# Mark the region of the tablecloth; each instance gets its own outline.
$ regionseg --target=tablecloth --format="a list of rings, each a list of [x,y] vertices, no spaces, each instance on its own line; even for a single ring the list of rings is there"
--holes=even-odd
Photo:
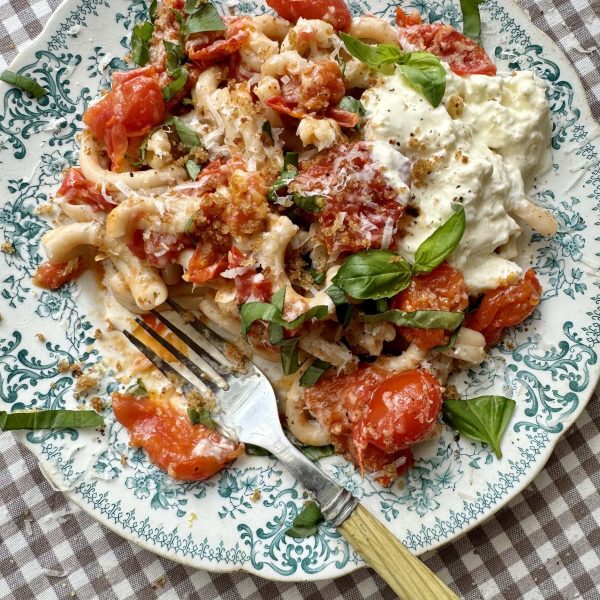
[[[186,567],[154,555],[112,533],[51,488],[39,470],[35,457],[6,432],[0,435],[0,600],[75,598],[83,600],[167,599],[286,600],[384,600],[396,596],[376,574],[366,568],[336,580],[298,584],[276,583],[243,573],[214,574]],[[533,483],[495,516],[456,541],[424,556],[427,564],[465,600],[486,599],[524,600],[600,599],[600,386],[581,417],[561,440],[544,470],[538,475]],[[534,23],[561,45],[581,75],[595,118],[600,119],[600,0],[522,0]],[[4,68],[28,41],[36,37],[61,0],[0,0],[0,69]]]

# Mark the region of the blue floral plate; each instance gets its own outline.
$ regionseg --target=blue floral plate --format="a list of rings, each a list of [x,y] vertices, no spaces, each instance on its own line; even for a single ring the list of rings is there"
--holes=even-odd
[[[401,482],[388,489],[367,478],[363,480],[352,466],[339,457],[321,460],[320,466],[355,494],[413,551],[420,553],[450,541],[490,516],[525,487],[546,462],[556,442],[582,411],[600,374],[596,348],[600,340],[599,238],[600,172],[596,127],[577,76],[561,52],[533,26],[519,7],[508,0],[488,0],[482,8],[483,40],[501,68],[535,70],[547,83],[553,121],[552,148],[554,168],[534,189],[535,201],[554,210],[561,228],[552,239],[532,235],[531,259],[545,289],[541,309],[492,353],[485,363],[466,372],[458,388],[470,396],[494,392],[512,396],[519,404],[504,442],[505,456],[497,461],[485,445],[454,439],[451,431],[419,448],[415,466]],[[112,70],[125,67],[120,57],[128,51],[128,31],[147,11],[143,0],[69,0],[56,11],[41,36],[20,55],[11,68],[41,80],[50,94],[38,101],[0,83],[0,244],[0,410],[73,407],[74,376],[65,366],[77,362],[89,367],[101,360],[93,344],[95,330],[103,324],[94,301],[94,281],[91,275],[56,292],[37,290],[31,286],[31,276],[41,259],[38,241],[51,224],[38,209],[57,186],[64,168],[76,162],[82,113],[100,88],[108,86]],[[207,482],[177,483],[149,463],[143,451],[130,449],[126,433],[109,418],[105,433],[68,430],[22,433],[19,438],[36,454],[44,472],[53,483],[107,527],[161,555],[186,564],[214,571],[246,570],[268,578],[296,581],[340,576],[363,564],[336,531],[322,524],[316,536],[300,541],[283,535],[303,504],[304,491],[272,458],[247,456]],[[403,7],[417,9],[429,21],[441,20],[460,27],[459,3],[448,0],[409,0]],[[392,20],[396,3],[388,0],[349,0],[354,14],[369,11]],[[239,0],[236,10],[249,13],[266,11],[261,2]],[[97,394],[103,396],[115,389],[114,380],[108,377]]]

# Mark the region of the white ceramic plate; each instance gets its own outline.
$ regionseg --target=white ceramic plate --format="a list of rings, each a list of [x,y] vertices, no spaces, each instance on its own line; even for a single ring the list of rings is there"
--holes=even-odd
[[[562,54],[512,2],[489,0],[482,8],[484,44],[501,68],[532,69],[546,80],[553,121],[552,147],[554,170],[534,188],[536,201],[555,210],[561,229],[551,240],[533,236],[530,256],[545,289],[540,310],[493,352],[488,361],[466,373],[460,389],[470,396],[495,391],[516,398],[519,405],[503,444],[504,458],[497,461],[483,444],[455,440],[450,431],[419,449],[415,466],[400,485],[387,489],[367,478],[363,481],[353,467],[338,457],[321,461],[321,466],[350,490],[417,554],[448,542],[489,517],[527,485],[546,462],[557,440],[584,409],[599,375],[596,347],[600,339],[599,240],[600,172],[595,125],[576,74]],[[0,253],[0,409],[55,408],[73,405],[73,376],[59,367],[63,360],[91,365],[101,359],[93,345],[93,332],[103,325],[94,302],[94,283],[91,275],[54,293],[32,289],[31,277],[40,259],[39,239],[50,224],[35,211],[56,187],[64,168],[77,161],[77,133],[86,104],[109,82],[112,70],[124,67],[120,58],[127,50],[128,30],[146,11],[144,0],[69,0],[56,11],[42,34],[16,60],[11,68],[35,77],[51,92],[38,102],[0,83],[0,242],[10,242],[14,251]],[[173,560],[214,571],[246,570],[268,578],[295,581],[335,577],[352,571],[363,563],[336,531],[323,525],[316,536],[299,542],[283,535],[303,503],[303,489],[271,458],[245,457],[207,482],[177,483],[149,463],[143,451],[130,449],[123,428],[109,419],[104,437],[88,431],[28,432],[20,436],[53,482],[102,523],[127,538]],[[403,7],[418,9],[426,19],[460,25],[459,5],[449,0],[412,0]],[[392,19],[395,2],[350,0],[354,13],[370,12]],[[265,11],[260,2],[240,0],[238,10],[252,13]],[[116,386],[108,376],[100,393],[108,395]],[[260,500],[251,501],[254,490],[260,489]]]

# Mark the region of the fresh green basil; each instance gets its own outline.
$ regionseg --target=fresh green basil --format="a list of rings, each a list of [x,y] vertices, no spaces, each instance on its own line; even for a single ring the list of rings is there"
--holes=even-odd
[[[269,342],[273,345],[279,345],[285,338],[283,326],[274,322],[270,322],[268,328]],[[270,303],[278,309],[283,315],[285,299],[286,289],[287,288],[283,287],[273,294]]]
[[[196,33],[222,31],[226,30],[226,27],[216,8],[211,3],[201,4],[200,8],[191,14],[187,20],[186,27],[186,33],[188,36]]]
[[[157,0],[152,0],[151,4],[149,6],[148,11],[148,15],[151,21],[153,22],[155,18],[158,5]]]
[[[323,272],[316,271],[315,269],[309,267],[308,271],[312,278],[314,283],[317,285],[320,285],[324,283],[326,279],[326,274]]]
[[[371,46],[347,34],[341,33],[341,37],[349,53],[363,63],[390,76],[394,65],[398,68],[409,84],[412,87],[422,95],[435,107],[439,106],[444,95],[446,84],[446,72],[439,58],[428,52],[417,51],[413,52],[403,52],[398,47],[387,44],[382,44],[375,46]]]
[[[151,22],[146,21],[146,22],[136,24],[133,28],[131,36],[131,56],[133,61],[139,66],[145,66],[149,60],[149,44],[154,28]]]
[[[285,534],[295,538],[303,538],[313,536],[317,531],[317,526],[324,518],[317,504],[313,502],[310,502],[305,505],[303,509],[296,517],[293,522],[291,527],[286,530]]]
[[[202,167],[195,162],[196,161],[190,159],[185,162],[185,167],[191,180],[195,181],[198,175],[202,171]]]
[[[310,196],[306,196],[297,192],[293,192],[292,199],[295,205],[299,208],[308,212],[320,212],[324,207],[326,203],[326,197],[318,195]]]
[[[487,0],[460,0],[460,4],[463,17],[463,34],[469,37],[480,43],[481,37],[481,21],[479,9],[479,5],[485,2]]]
[[[407,312],[396,309],[392,309],[385,312],[371,315],[365,314],[360,314],[365,323],[372,324],[387,322],[391,322],[402,327],[409,327],[425,329],[435,329],[439,328],[452,331],[458,327],[462,322],[464,318],[464,312],[457,312],[430,310],[424,310],[411,312]]]
[[[188,72],[184,67],[180,67],[171,73],[171,76],[174,77],[174,80],[166,86],[162,88],[162,93],[164,101],[168,101],[175,97],[177,93],[181,91],[185,85],[187,81],[188,77]]]
[[[363,105],[361,101],[351,96],[344,96],[338,104],[337,107],[338,108],[345,111],[357,114],[359,118],[359,123],[353,128],[357,131],[361,130],[360,129],[360,125],[363,119],[366,115],[366,110]]]
[[[272,304],[260,302],[250,302],[240,306],[240,314],[242,325],[242,331],[245,336],[253,323],[258,320],[262,320],[280,325],[289,330],[297,329],[306,321],[314,318],[320,321],[328,316],[328,307],[324,305],[315,306],[292,321],[286,321],[283,316],[282,311]]]
[[[336,285],[332,284],[325,291],[332,301],[336,306],[346,304],[348,300],[344,291],[342,288]]]
[[[279,200],[278,192],[283,188],[287,187],[296,177],[298,173],[298,158],[299,156],[297,152],[289,152],[285,154],[283,168],[279,176],[275,180],[271,186],[268,196],[268,199],[272,202],[277,203]]]
[[[178,23],[178,27],[179,31],[178,34],[179,44],[182,48],[185,45],[186,31],[184,15],[179,11],[171,8],[171,14],[174,16]]]
[[[302,453],[310,460],[314,462],[318,460],[335,454],[335,450],[333,445],[328,445],[324,446],[305,446],[299,448]]]
[[[190,421],[194,425],[200,424],[209,429],[215,430],[217,427],[211,416],[210,411],[205,407],[199,408],[201,409],[188,408],[187,413]]]
[[[451,427],[466,437],[489,444],[498,458],[502,457],[500,442],[514,411],[516,404],[514,400],[505,397],[491,395],[493,396],[482,396],[467,400],[445,400],[443,404],[443,419]]]
[[[332,365],[325,361],[318,359],[314,361],[302,375],[299,381],[299,386],[308,387],[315,385],[321,377]]]
[[[199,0],[186,0],[184,5],[184,9],[185,13],[189,15],[194,13],[197,9],[199,9],[203,1]]]
[[[277,344],[280,349],[281,364],[284,375],[290,375],[298,371],[300,365],[298,357],[298,345],[300,341],[300,337],[295,337],[282,340]]]
[[[343,289],[333,284],[324,291],[328,294],[335,306],[338,323],[344,328],[349,324],[353,315],[354,311],[353,307],[349,304],[345,293]]]
[[[104,418],[99,414],[92,410],[43,410],[32,412],[17,412],[9,413],[4,411],[0,411],[0,431],[27,430],[36,430],[66,428],[71,428],[75,429],[96,427],[104,425]]]
[[[203,146],[198,135],[194,130],[189,127],[180,119],[176,117],[172,117],[160,127],[172,124],[182,144],[189,148]]]
[[[454,213],[444,224],[437,229],[420,245],[415,254],[415,261],[413,267],[413,273],[426,273],[431,271],[444,261],[456,248],[462,239],[466,225],[466,220],[464,207],[460,205],[453,205]]]
[[[35,98],[41,98],[49,93],[33,78],[28,76],[18,74],[8,70],[4,70],[0,76],[0,81],[13,85],[24,91],[28,92],[30,94]]]
[[[142,380],[143,379],[138,378],[136,382],[128,388],[126,389],[126,393],[130,394],[136,397],[144,397],[148,395],[148,391]]]
[[[407,261],[396,253],[386,250],[366,250],[349,256],[344,262],[332,280],[335,285],[342,289],[350,296],[359,300],[376,299],[393,296],[409,285],[411,276],[411,268]]]
[[[178,69],[182,62],[185,57],[185,54],[182,50],[181,45],[173,43],[167,40],[163,40],[163,44],[165,49],[166,55],[166,65],[167,71],[169,75],[173,76],[175,71]]]

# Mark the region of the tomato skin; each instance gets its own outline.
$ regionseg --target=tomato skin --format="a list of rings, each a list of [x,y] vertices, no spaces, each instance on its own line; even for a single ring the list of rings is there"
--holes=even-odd
[[[267,5],[275,10],[279,16],[293,23],[295,23],[299,18],[324,20],[329,23],[338,31],[348,29],[352,20],[351,15],[347,6],[343,0],[266,0]]]
[[[519,324],[531,315],[540,301],[542,288],[534,270],[530,268],[525,274],[524,278],[515,283],[486,292],[479,307],[475,312],[468,315],[465,322],[466,326],[482,333],[488,344],[495,344],[500,341],[504,329]]]
[[[395,16],[396,24],[400,27],[407,27],[413,25],[418,25],[422,24],[422,19],[418,11],[414,11],[410,13],[407,13],[397,6]]]
[[[60,187],[57,192],[58,196],[65,197],[69,203],[74,205],[83,204],[89,205],[95,212],[103,210],[108,211],[112,210],[117,204],[108,200],[98,189],[98,186],[86,179],[79,167],[74,167],[67,170]],[[106,196],[111,197],[106,192]]]
[[[127,246],[135,256],[141,260],[145,260],[151,265],[157,268],[163,268],[170,264],[174,263],[182,250],[189,246],[191,242],[182,236],[151,231],[145,236],[144,231],[140,229],[136,229],[127,243]]]
[[[453,72],[461,76],[473,74],[496,75],[496,67],[486,53],[484,49],[473,40],[465,36],[449,25],[437,23],[416,25],[400,26],[399,33],[400,45],[408,50],[426,50],[445,60],[449,65]]]
[[[229,37],[225,39],[218,40],[206,47],[196,48],[192,46],[188,52],[189,58],[194,61],[205,65],[214,63],[224,59],[232,55],[240,49],[248,40],[250,33],[246,30],[239,30]]]
[[[200,243],[197,246],[188,265],[187,278],[190,282],[198,284],[207,282],[216,278],[224,271],[228,268],[227,253],[221,253],[215,248],[206,244]]]
[[[442,396],[440,384],[432,374],[424,370],[412,370],[395,374],[383,380],[373,393],[370,400],[368,409],[361,424],[361,430],[357,437],[365,443],[370,443],[387,453],[400,451],[420,441],[435,427],[442,403]]]
[[[84,262],[81,257],[77,257],[68,261],[57,263],[51,261],[47,261],[39,265],[33,278],[34,283],[40,287],[48,289],[57,289],[66,283],[79,277],[82,273],[85,267]]]
[[[392,308],[410,312],[421,310],[442,310],[456,312],[465,310],[468,305],[468,297],[464,280],[462,273],[446,263],[442,263],[435,269],[429,273],[415,276],[408,287],[393,298],[391,302]],[[444,329],[426,329],[398,327],[399,333],[408,341],[415,344],[425,351],[448,342],[448,335]]]
[[[114,73],[111,91],[99,101],[88,108],[83,116],[83,120],[97,139],[104,142],[109,157],[115,169],[120,167],[127,152],[129,138],[145,136],[155,126],[163,122],[165,117],[165,106],[160,85],[154,68],[150,66],[126,72]]]
[[[127,393],[114,393],[112,397],[112,406],[116,419],[129,430],[132,447],[143,447],[152,462],[165,471],[175,480],[206,480],[243,453],[243,446],[226,439],[219,433],[200,425],[193,425],[188,418],[170,407],[159,406],[147,397],[139,398]],[[195,451],[201,442],[207,446],[204,452]]]

